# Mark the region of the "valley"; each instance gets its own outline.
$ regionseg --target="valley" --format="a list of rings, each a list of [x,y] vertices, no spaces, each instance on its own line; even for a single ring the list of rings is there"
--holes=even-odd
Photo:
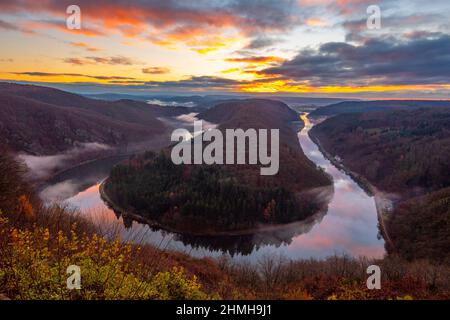
[[[311,131],[311,135],[330,153],[330,157],[340,159],[340,163],[354,172],[355,176],[365,179],[367,185],[373,184],[372,189],[383,190],[385,196],[393,204],[381,213],[385,220],[384,224],[390,239],[387,246],[388,251],[399,254],[408,259],[424,258],[433,259],[441,262],[449,260],[449,244],[447,238],[448,231],[447,227],[450,216],[448,209],[448,188],[450,184],[448,165],[450,157],[450,107],[441,107],[420,109],[344,114],[325,120]]]

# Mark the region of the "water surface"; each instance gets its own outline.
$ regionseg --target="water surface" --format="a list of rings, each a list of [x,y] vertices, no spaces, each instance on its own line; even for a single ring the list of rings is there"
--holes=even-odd
[[[306,156],[333,177],[334,193],[325,212],[320,213],[303,222],[294,223],[274,232],[266,233],[259,233],[249,236],[227,237],[192,237],[169,233],[161,230],[152,230],[147,226],[131,221],[125,221],[106,206],[100,197],[99,188],[101,181],[107,177],[109,170],[122,159],[103,160],[65,172],[63,177],[56,179],[41,192],[42,197],[48,201],[63,201],[69,205],[80,208],[82,212],[105,230],[113,229],[121,233],[123,239],[141,243],[150,243],[162,248],[182,251],[198,257],[218,257],[226,254],[236,260],[245,260],[256,261],[266,255],[282,255],[290,259],[311,258],[323,258],[336,254],[346,254],[351,256],[382,257],[385,252],[383,239],[379,237],[377,214],[374,198],[365,193],[351,177],[337,168],[323,156],[314,142],[309,138],[308,133],[313,125],[309,121],[308,117],[304,114],[305,127],[298,135],[299,142]]]

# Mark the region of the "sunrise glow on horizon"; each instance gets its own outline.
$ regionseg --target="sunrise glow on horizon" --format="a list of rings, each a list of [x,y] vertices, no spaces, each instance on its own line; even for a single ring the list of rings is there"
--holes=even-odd
[[[5,0],[0,3],[0,31],[2,46],[0,54],[0,81],[14,81],[54,86],[79,91],[87,88],[93,92],[159,93],[166,92],[205,94],[212,93],[244,93],[297,94],[303,96],[338,96],[366,98],[407,98],[448,99],[450,91],[450,26],[449,21],[450,1],[436,0],[431,7],[421,0],[407,1],[329,0],[265,1],[128,1],[114,0],[89,1],[79,0],[74,3],[80,7],[82,27],[79,31],[66,28],[66,9],[73,1],[57,1]],[[372,30],[367,28],[367,7],[374,3],[381,8],[381,29]]]

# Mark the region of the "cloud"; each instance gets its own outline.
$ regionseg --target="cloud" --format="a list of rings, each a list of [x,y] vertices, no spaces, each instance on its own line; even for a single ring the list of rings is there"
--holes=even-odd
[[[0,30],[13,31],[21,32],[27,34],[32,34],[35,33],[31,30],[26,28],[24,28],[15,24],[13,24],[3,20],[0,20]]]
[[[79,48],[81,48],[91,52],[96,52],[101,50],[97,47],[91,46],[83,42],[70,42],[69,44],[74,47]]]
[[[448,22],[448,17],[441,14],[433,13],[427,13],[403,15],[397,13],[386,16],[382,15],[381,22],[381,29],[377,30],[369,30],[367,27],[367,22],[366,18],[362,19],[350,19],[343,22],[342,26],[347,33],[346,37],[346,41],[361,42],[361,43],[371,38],[388,38],[388,37],[400,39],[408,37],[408,34],[415,33],[438,33],[440,28],[445,28],[444,24]],[[410,27],[414,25],[414,29]]]
[[[272,46],[282,41],[278,38],[280,37],[268,37],[265,35],[258,35],[251,39],[250,43],[243,48],[243,50],[252,50],[261,49]]]
[[[160,88],[183,89],[193,89],[206,90],[211,89],[230,90],[237,89],[237,86],[247,82],[230,79],[218,77],[204,76],[193,76],[187,79],[176,81],[155,81],[145,82],[145,86],[151,88]]]
[[[270,34],[283,32],[290,29],[301,21],[299,13],[300,8],[297,0],[255,0],[239,1],[235,0],[219,1],[200,1],[190,2],[182,0],[159,1],[99,0],[95,1],[87,0],[78,0],[77,4],[82,10],[83,24],[81,30],[70,30],[65,27],[65,21],[60,19],[68,5],[73,3],[69,0],[47,0],[38,4],[33,0],[14,1],[10,0],[3,0],[0,4],[0,10],[4,13],[16,14],[21,13],[41,14],[52,19],[44,21],[37,21],[32,26],[36,28],[50,28],[64,32],[83,34],[87,36],[98,36],[115,34],[119,33],[126,37],[139,37],[161,45],[168,44],[175,40],[182,43],[187,43],[194,39],[199,40],[219,37],[225,39],[238,35],[251,38],[259,34]],[[207,48],[196,48],[196,50],[207,50]]]
[[[170,70],[169,68],[159,67],[147,67],[142,69],[142,72],[146,74],[152,74],[157,75],[162,74],[166,74],[170,72]]]
[[[80,58],[64,58],[63,61],[64,62],[69,64],[83,66],[81,65],[89,64],[93,64],[88,62]]]
[[[20,29],[15,25],[10,23],[2,20],[0,20],[0,29],[13,31],[17,31]]]
[[[259,73],[266,75],[275,75],[296,81],[303,81],[313,86],[344,85],[361,86],[378,85],[442,84],[449,84],[450,77],[450,36],[443,35],[437,38],[416,38],[400,41],[393,39],[371,39],[360,45],[354,45],[342,42],[332,42],[323,44],[316,50],[303,50],[293,59],[285,62],[277,67],[267,68]]]
[[[129,65],[138,64],[140,63],[128,57],[120,56],[105,57],[101,57],[89,56],[91,57],[87,57],[84,59],[89,60],[100,64],[119,65]]]
[[[131,65],[140,64],[140,62],[136,61],[133,59],[127,57],[121,56],[102,57],[94,56],[86,56],[88,57],[80,58],[64,58],[63,61],[70,64],[77,65],[103,64],[112,65]]]
[[[283,58],[272,56],[253,56],[249,57],[233,58],[228,58],[224,61],[231,62],[254,63],[263,64],[271,62],[280,62],[284,60]]]
[[[66,21],[64,20],[42,20],[40,21],[36,21],[26,22],[27,30],[51,29],[67,33],[82,35],[91,37],[100,36],[105,36],[106,34],[105,32],[93,27],[89,27],[85,23],[81,29],[71,29],[67,28]],[[1,9],[1,4],[0,7]]]
[[[85,77],[100,80],[134,80],[135,78],[126,77],[120,76],[101,76],[91,75],[76,73],[60,73],[38,72],[10,72],[11,74],[22,75],[41,77],[52,77],[59,76],[80,77]]]
[[[313,27],[323,27],[328,25],[328,23],[324,20],[320,18],[316,17],[312,17],[310,18],[309,18],[305,21],[306,25]]]

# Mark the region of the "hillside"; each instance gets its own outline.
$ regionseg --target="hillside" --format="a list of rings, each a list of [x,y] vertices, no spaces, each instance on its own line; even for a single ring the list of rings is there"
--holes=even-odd
[[[387,226],[390,233],[393,244],[393,248],[387,248],[392,252],[396,252],[401,254],[409,260],[425,259],[429,258],[438,262],[450,264],[450,187],[433,192],[421,197],[414,198],[399,204],[388,221]]]
[[[450,107],[450,100],[381,100],[379,101],[347,101],[329,105],[327,106],[321,107],[310,113],[310,117],[316,117],[331,116],[349,113],[358,113],[378,111],[401,110],[408,109],[406,110],[422,108],[445,107]]]
[[[113,169],[104,189],[108,196],[118,207],[145,217],[169,229],[200,234],[251,229],[260,224],[276,224],[301,220],[318,211],[324,204],[314,189],[328,186],[332,183],[328,177],[306,158],[299,145],[292,121],[298,120],[298,115],[283,103],[274,101],[253,99],[234,103],[222,103],[198,116],[201,118],[219,124],[219,129],[224,130],[228,128],[280,128],[280,159],[279,172],[273,176],[260,176],[260,165],[174,165],[168,156],[164,154],[157,155],[148,153]]]
[[[185,108],[167,108],[149,105],[143,102],[128,100],[123,100],[112,102],[96,100],[50,88],[35,86],[4,83],[0,83],[0,142],[5,144],[15,151],[38,155],[54,154],[70,149],[77,143],[97,142],[113,146],[120,146],[132,142],[146,140],[158,134],[165,132],[166,126],[156,117],[173,116],[186,112]]]
[[[364,176],[381,189],[391,192],[398,192],[406,195],[419,192],[436,190],[450,185],[450,171],[448,170],[450,163],[450,109],[420,109],[418,110],[382,112],[340,115],[329,119],[317,125],[311,130],[311,134],[318,139],[327,151],[342,158],[345,166]]]
[[[448,229],[449,219],[449,209],[450,165],[450,108],[429,108],[405,111],[391,111],[360,114],[345,114],[328,119],[311,129],[311,136],[320,142],[323,148],[334,156],[339,156],[346,167],[364,177],[381,190],[396,194],[400,198],[387,220],[387,229],[393,244],[387,251],[397,253],[408,259],[427,258],[439,261],[449,261],[448,239],[450,234]]]

